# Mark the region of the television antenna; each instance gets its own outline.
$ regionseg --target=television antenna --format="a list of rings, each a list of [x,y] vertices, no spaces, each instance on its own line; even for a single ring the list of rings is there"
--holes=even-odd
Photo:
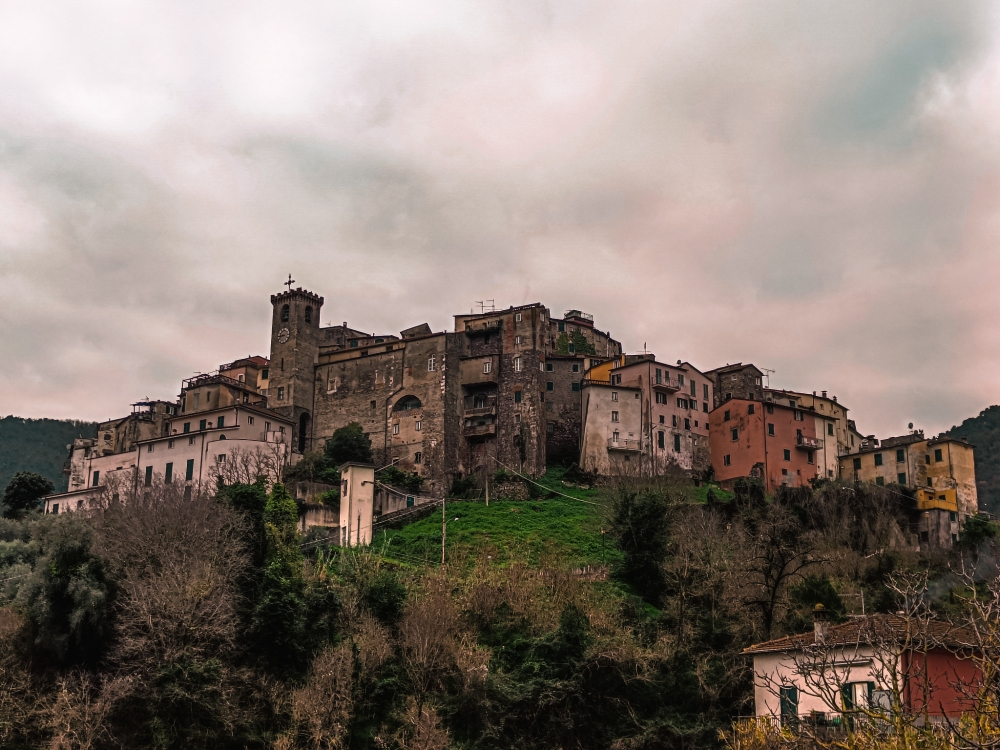
[[[480,307],[480,314],[488,312],[495,312],[495,300],[489,299],[490,300],[478,301],[475,304]]]

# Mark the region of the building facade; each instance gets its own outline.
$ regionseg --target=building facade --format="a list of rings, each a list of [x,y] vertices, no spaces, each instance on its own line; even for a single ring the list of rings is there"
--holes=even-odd
[[[828,452],[832,450],[823,438],[829,418],[809,415],[803,410],[783,404],[734,398],[724,402],[710,413],[711,462],[716,479],[725,487],[730,487],[736,479],[753,477],[763,480],[767,492],[775,492],[780,486],[795,487],[809,486],[810,482],[825,476],[830,461]]]
[[[763,372],[752,364],[737,363],[708,371],[704,374],[713,382],[715,395],[712,408],[719,406],[723,401],[736,398],[758,401],[764,400],[764,379]]]
[[[907,435],[870,442],[860,452],[840,458],[840,476],[843,481],[905,487],[915,492],[917,505],[917,531],[921,545],[948,549],[956,542],[967,518],[978,513],[978,495],[975,476],[974,447],[964,440],[949,437],[925,438],[921,430]]]

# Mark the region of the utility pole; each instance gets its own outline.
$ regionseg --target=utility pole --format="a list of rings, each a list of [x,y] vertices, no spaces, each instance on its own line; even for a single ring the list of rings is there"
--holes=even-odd
[[[489,478],[488,473],[487,473],[485,481],[486,489],[486,507],[490,506],[489,505]]]
[[[442,531],[441,554],[441,564],[443,569],[445,565],[445,552],[446,530],[446,512],[445,508],[446,502],[445,498],[442,498]]]

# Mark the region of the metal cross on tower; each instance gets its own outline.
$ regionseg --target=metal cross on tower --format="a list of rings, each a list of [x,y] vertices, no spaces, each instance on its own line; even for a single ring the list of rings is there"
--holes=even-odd
[[[296,282],[292,279],[291,274],[289,274],[288,279],[289,280],[283,284],[288,287],[289,293],[291,290],[291,285]]]

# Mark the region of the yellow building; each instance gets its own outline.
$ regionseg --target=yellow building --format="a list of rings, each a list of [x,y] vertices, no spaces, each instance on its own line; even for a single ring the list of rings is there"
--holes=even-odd
[[[955,542],[966,519],[979,513],[974,464],[974,447],[964,440],[948,437],[926,439],[921,431],[912,434],[883,440],[880,445],[870,446],[857,453],[840,457],[840,476],[844,481],[866,482],[882,485],[896,484],[916,491],[919,518],[918,531],[921,543],[948,548]]]

